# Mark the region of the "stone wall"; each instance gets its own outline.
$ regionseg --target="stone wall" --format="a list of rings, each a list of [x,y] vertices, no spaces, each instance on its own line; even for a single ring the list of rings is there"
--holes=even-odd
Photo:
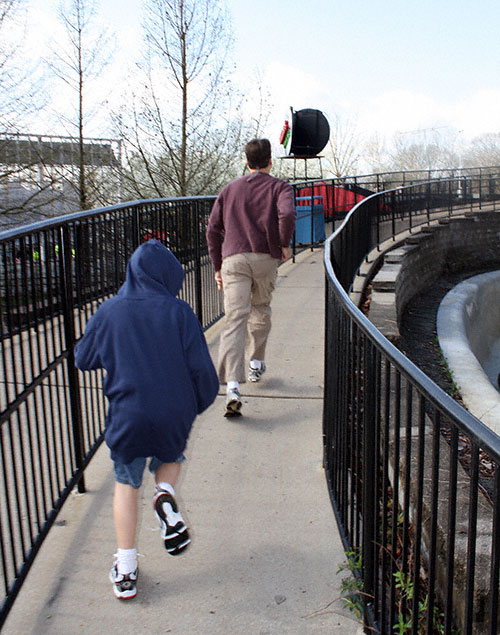
[[[467,214],[463,218],[442,219],[438,224],[424,227],[420,232],[406,239],[405,245],[418,247],[407,251],[401,261],[401,267],[395,282],[396,305],[398,320],[400,319],[406,306],[413,296],[421,292],[441,276],[444,271],[461,271],[494,268],[500,265],[500,214],[496,212],[476,212]]]
[[[399,342],[399,324],[405,308],[414,296],[422,292],[447,271],[457,272],[461,271],[500,268],[500,212],[477,211],[458,218],[443,218],[438,222],[400,238],[376,256],[376,260],[369,260],[371,270],[378,269],[378,273],[372,278],[369,271],[365,271],[361,283],[364,289],[369,282],[371,288],[369,318],[388,339],[397,346]],[[352,300],[359,305],[364,295],[358,287],[352,295]]]

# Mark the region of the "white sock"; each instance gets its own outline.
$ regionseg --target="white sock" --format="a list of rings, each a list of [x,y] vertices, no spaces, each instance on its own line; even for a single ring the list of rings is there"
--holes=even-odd
[[[250,367],[253,369],[257,370],[262,368],[262,361],[258,360],[251,360],[250,363]]]
[[[137,569],[137,552],[136,548],[126,549],[122,549],[118,548],[116,556],[117,558],[117,565],[118,573],[123,574],[127,574],[133,572]]]
[[[227,384],[227,391],[228,393],[234,390],[238,390],[239,392],[239,382],[235,381],[228,381]]]
[[[175,496],[175,492],[173,487],[170,483],[166,482],[160,482],[156,484],[157,488],[161,489],[168,492],[169,493],[173,496]]]

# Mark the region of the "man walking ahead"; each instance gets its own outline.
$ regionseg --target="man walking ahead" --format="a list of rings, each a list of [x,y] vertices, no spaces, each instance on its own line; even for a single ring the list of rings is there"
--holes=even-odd
[[[291,256],[290,243],[294,230],[296,214],[293,188],[285,182],[270,175],[272,163],[270,142],[266,139],[253,139],[244,147],[250,173],[231,182],[222,189],[215,202],[208,222],[207,237],[209,253],[214,269],[218,288],[224,290],[225,325],[220,341],[218,365],[219,381],[227,384],[226,417],[241,414],[240,384],[246,381],[258,382],[265,371],[265,349],[271,326],[271,299],[280,260],[286,260]],[[245,372],[245,348],[249,359],[248,376]]]

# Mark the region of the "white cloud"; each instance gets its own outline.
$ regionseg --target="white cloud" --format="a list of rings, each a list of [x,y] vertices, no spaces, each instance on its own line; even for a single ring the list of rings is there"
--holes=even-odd
[[[276,108],[286,112],[291,105],[296,110],[304,108],[316,108],[323,110],[330,101],[325,89],[325,85],[320,78],[309,72],[305,72],[297,67],[277,62],[273,62],[265,69],[264,80],[272,92]]]
[[[500,99],[500,89],[484,89],[467,96],[451,109],[450,118],[452,118],[457,129],[462,130],[467,137],[471,137],[489,132],[500,132],[500,111],[499,107]]]
[[[364,103],[358,110],[358,123],[360,131],[368,135],[376,133],[389,137],[398,132],[411,132],[437,128],[447,124],[443,119],[442,107],[431,97],[407,90],[395,90],[380,94]]]
[[[497,105],[500,101],[500,89],[484,89],[468,95],[455,102],[440,102],[433,97],[422,93],[405,90],[387,91],[376,96],[359,107],[357,119],[359,130],[368,136],[377,133],[382,136],[390,137],[397,133],[431,134],[435,131],[456,130],[463,135],[464,140],[483,133],[500,131],[500,110]]]

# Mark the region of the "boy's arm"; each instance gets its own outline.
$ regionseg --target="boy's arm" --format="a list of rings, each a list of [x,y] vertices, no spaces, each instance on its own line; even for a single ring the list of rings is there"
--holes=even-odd
[[[102,367],[102,362],[99,355],[99,351],[96,342],[96,334],[95,321],[92,317],[86,328],[83,336],[78,342],[75,347],[75,366],[81,370],[94,370]]]
[[[193,386],[197,400],[197,412],[200,414],[213,403],[217,395],[219,387],[218,377],[209,352],[204,335],[197,317],[191,312],[186,324],[186,333],[184,337],[186,358]]]

